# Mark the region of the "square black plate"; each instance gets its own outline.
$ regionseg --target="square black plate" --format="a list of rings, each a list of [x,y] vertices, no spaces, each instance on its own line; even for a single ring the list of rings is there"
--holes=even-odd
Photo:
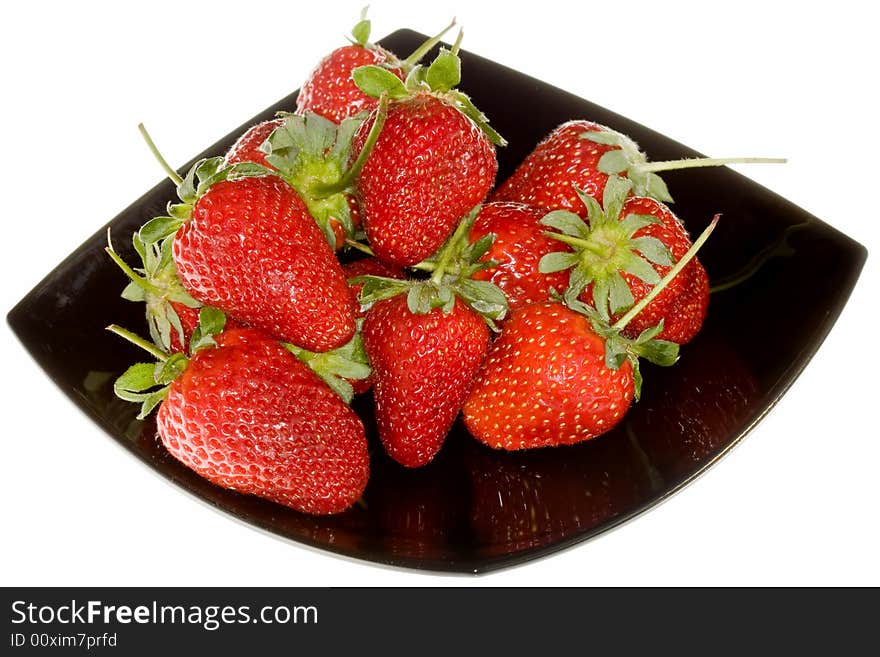
[[[386,458],[376,438],[369,397],[355,400],[373,446],[372,473],[363,504],[334,517],[309,517],[275,504],[215,487],[173,460],[156,439],[153,420],[136,421],[136,406],[114,398],[111,381],[141,354],[103,330],[113,322],[144,331],[142,307],[119,298],[125,279],[105,253],[106,225],[64,260],[8,314],[9,324],[36,361],[72,400],[114,439],[162,475],[221,510],[284,537],[336,553],[396,566],[459,572],[483,572],[534,559],[598,535],[648,509],[696,478],[742,438],[785,392],[821,344],[845,304],[866,259],[865,248],[784,199],[725,167],[664,174],[676,202],[673,208],[695,235],[717,211],[725,216],[700,255],[715,285],[754,270],[743,282],[713,294],[705,327],[674,368],[645,367],[644,395],[615,431],[578,446],[506,454],[485,448],[470,437],[461,422],[456,423],[443,450],[429,466],[410,472]],[[584,117],[631,135],[654,161],[700,155],[686,147],[596,105],[480,57],[462,51],[462,86],[511,144],[499,152],[499,181],[504,180],[542,137],[563,121]],[[131,232],[162,211],[174,194],[173,185],[167,181],[153,188],[110,222],[116,246],[129,245]],[[248,126],[295,107],[295,92],[260,114],[193,159],[222,154]],[[382,40],[383,45],[398,53],[410,53],[427,37],[402,29]],[[119,250],[131,262],[131,248]]]

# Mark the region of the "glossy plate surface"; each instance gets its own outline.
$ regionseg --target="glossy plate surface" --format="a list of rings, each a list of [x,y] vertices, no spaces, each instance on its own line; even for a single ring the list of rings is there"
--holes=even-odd
[[[754,270],[755,256],[762,266],[734,287],[713,293],[706,325],[695,341],[682,349],[680,363],[667,369],[644,365],[644,395],[614,432],[577,446],[519,453],[494,452],[473,440],[459,420],[441,452],[429,466],[410,472],[387,459],[376,438],[369,397],[356,400],[355,408],[363,418],[373,447],[372,475],[362,504],[337,517],[309,517],[275,504],[213,486],[172,459],[156,439],[153,420],[136,421],[137,406],[114,398],[111,381],[130,364],[143,357],[138,350],[103,330],[114,322],[145,332],[142,306],[119,298],[125,278],[105,254],[106,225],[63,261],[8,314],[8,323],[50,378],[96,423],[134,455],[184,489],[231,515],[294,541],[365,560],[412,568],[478,573],[530,560],[598,535],[657,504],[706,469],[754,426],[788,388],[824,340],[851,292],[866,257],[865,248],[784,199],[728,169],[701,169],[663,174],[676,201],[674,209],[694,235],[700,232],[716,212],[725,217],[700,255],[715,286]],[[499,182],[505,178],[545,134],[566,120],[584,117],[633,136],[653,161],[698,156],[696,152],[596,105],[489,61],[463,52],[463,88],[511,144],[499,152]],[[115,245],[131,263],[130,235],[145,221],[161,213],[174,194],[172,183],[157,185],[110,222]],[[263,112],[194,159],[222,154],[248,126],[296,106],[294,93]],[[411,31],[397,31],[381,43],[401,55],[413,51],[426,37]]]

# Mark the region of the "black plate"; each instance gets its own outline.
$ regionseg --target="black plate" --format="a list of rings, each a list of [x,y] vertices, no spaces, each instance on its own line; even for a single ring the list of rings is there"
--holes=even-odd
[[[736,286],[713,294],[706,326],[694,342],[683,349],[680,363],[667,369],[646,366],[643,397],[614,432],[578,446],[510,454],[488,450],[471,438],[460,421],[455,425],[443,450],[429,466],[410,472],[385,457],[376,439],[369,398],[355,401],[373,445],[372,475],[362,504],[338,516],[316,518],[211,485],[172,459],[156,439],[153,421],[137,422],[135,405],[115,399],[111,381],[142,354],[103,330],[111,321],[144,330],[142,307],[119,298],[125,279],[105,253],[106,225],[63,261],[7,315],[10,325],[40,366],[83,411],[130,452],[176,484],[229,514],[292,540],[361,559],[414,568],[478,573],[530,560],[598,535],[650,508],[699,475],[742,438],[787,390],[825,338],[852,290],[867,255],[862,246],[782,198],[728,169],[704,169],[666,174],[677,212],[694,235],[719,211],[725,216],[700,256],[715,284],[750,269],[755,254],[766,254],[758,271]],[[511,144],[499,152],[499,180],[503,180],[545,134],[572,117],[592,119],[632,136],[654,160],[699,156],[696,152],[605,109],[480,57],[463,53],[463,87]],[[167,181],[155,187],[110,222],[116,246],[129,245],[131,233],[174,198],[174,186]],[[194,158],[222,154],[246,127],[296,106],[293,93]],[[381,41],[398,54],[411,52],[426,37],[403,29]],[[122,256],[132,262],[131,248]]]

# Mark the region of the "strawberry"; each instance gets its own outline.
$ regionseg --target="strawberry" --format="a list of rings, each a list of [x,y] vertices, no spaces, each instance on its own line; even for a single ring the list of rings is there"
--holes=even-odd
[[[642,385],[637,359],[641,356],[659,365],[672,365],[678,356],[678,344],[656,338],[662,329],[662,323],[645,331],[634,340],[628,339],[621,334],[626,325],[684,269],[717,223],[717,217],[688,252],[646,296],[618,321],[609,326],[596,310],[568,296],[565,304],[555,301],[532,304],[512,313],[499,337],[490,347],[486,360],[464,405],[464,421],[474,437],[492,447],[511,450],[578,443],[605,433],[619,423],[634,398],[638,398]]]
[[[355,333],[355,304],[338,261],[297,193],[276,175],[264,175],[266,169],[247,162],[223,168],[220,157],[199,162],[179,184],[178,193],[183,203],[169,206],[169,216],[153,219],[140,229],[140,237],[148,244],[173,233],[173,256],[182,285],[199,302],[221,309],[237,322],[262,329],[274,337],[312,351],[328,351],[345,345]]]
[[[406,296],[398,295],[389,299],[379,301],[368,311],[363,328],[364,343],[374,371],[374,394],[379,433],[388,454],[406,467],[416,467],[428,463],[439,450],[470,389],[475,374],[485,355],[488,343],[488,329],[480,316],[458,300],[449,313],[438,307],[425,314],[415,314],[408,309]]]
[[[492,201],[518,201],[552,210],[563,209],[583,214],[583,208],[574,190],[575,186],[596,199],[603,197],[606,182],[611,175],[625,176],[631,180],[635,194],[669,202],[673,200],[665,183],[656,172],[686,168],[716,166],[733,163],[783,163],[785,159],[773,158],[698,158],[648,163],[647,158],[634,141],[625,135],[605,126],[586,120],[574,120],[561,124],[547,136],[492,195]]]
[[[562,234],[547,234],[553,239],[570,245],[574,252],[549,254],[542,259],[540,266],[542,272],[559,272],[570,268],[568,296],[580,298],[596,308],[604,319],[616,319],[648,294],[650,290],[691,247],[691,241],[683,225],[664,203],[645,197],[630,197],[632,181],[612,175],[604,186],[603,207],[580,189],[575,190],[587,214],[589,225],[583,222],[577,214],[563,210],[550,212],[540,221],[559,230]],[[664,319],[660,338],[682,344],[689,342],[699,331],[706,313],[709,297],[708,277],[701,263],[695,257],[685,270],[668,285],[627,327],[625,335],[632,338]]]
[[[429,280],[407,281],[368,276],[353,281],[365,283],[360,298],[362,304],[370,304],[362,329],[364,344],[373,370],[376,417],[380,438],[389,455],[404,466],[415,467],[428,463],[439,450],[469,391],[476,373],[485,355],[489,338],[486,323],[503,317],[507,307],[502,292],[493,284],[464,277],[470,261],[483,254],[467,245],[466,237],[477,212],[471,212],[436,256],[434,272]],[[446,274],[455,268],[459,274]]]
[[[133,246],[143,265],[136,270],[128,266],[114,250],[108,234],[108,246],[105,250],[131,281],[121,294],[127,300],[145,303],[147,323],[153,342],[163,349],[175,353],[185,353],[193,331],[197,325],[200,304],[189,295],[180,283],[171,253],[172,240],[167,238],[158,243],[145,244],[136,232],[133,237]]]
[[[416,67],[405,84],[386,70],[375,66],[357,68],[353,75],[359,86],[372,96],[386,95],[390,101],[384,125],[364,165],[357,182],[357,192],[362,205],[364,231],[377,258],[401,266],[416,264],[434,253],[450,234],[460,219],[489,192],[497,170],[494,145],[505,143],[466,96],[452,88],[460,81],[460,65],[456,44],[452,52],[443,50],[429,68]],[[365,121],[354,137],[352,155],[365,149],[379,112],[374,111]]]
[[[229,329],[213,337],[205,329],[201,343],[190,359],[154,352],[163,362],[157,365],[142,363],[129,368],[116,382],[115,390],[124,399],[143,402],[141,417],[160,402],[156,423],[160,438],[171,455],[212,483],[244,493],[258,496],[309,514],[328,514],[342,512],[361,497],[369,476],[369,460],[364,429],[358,417],[307,367],[269,336],[255,329]],[[159,391],[144,392],[164,383]]]
[[[284,122],[281,117],[256,124],[243,133],[227,152],[225,156],[225,164],[230,165],[245,162],[249,162],[271,167],[266,160],[266,154],[260,147],[267,140],[274,130]]]
[[[534,302],[548,300],[554,290],[560,294],[568,286],[568,276],[563,272],[540,273],[539,264],[542,257],[549,253],[567,250],[557,241],[545,236],[548,227],[540,223],[546,211],[536,207],[514,202],[494,202],[482,205],[470,234],[470,241],[475,242],[489,234],[494,235],[494,241],[481,260],[485,262],[494,261],[495,265],[472,274],[474,279],[491,281],[505,293],[511,311]]]
[[[352,78],[352,71],[361,66],[372,65],[380,66],[403,81],[416,63],[424,56],[455,23],[455,20],[439,34],[426,42],[405,60],[401,60],[391,52],[369,41],[371,25],[364,8],[360,20],[352,31],[353,42],[349,45],[338,48],[322,59],[303,85],[297,97],[297,113],[313,112],[335,123],[339,123],[364,111],[368,111],[376,107],[377,101],[360,90]]]
[[[594,329],[586,317],[557,302],[542,302],[527,306],[511,314],[501,334],[490,347],[485,366],[464,406],[465,424],[476,438],[494,448],[517,449],[576,443],[599,435],[613,428],[622,418],[635,394],[632,364],[627,359],[616,370],[605,363],[606,342]]]

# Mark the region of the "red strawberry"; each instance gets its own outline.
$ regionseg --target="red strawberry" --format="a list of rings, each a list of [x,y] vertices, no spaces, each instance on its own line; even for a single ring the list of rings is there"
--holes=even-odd
[[[614,135],[627,140],[629,148],[639,152],[637,145],[621,135],[599,124],[584,120],[566,122],[551,132],[518,167],[514,172],[492,195],[492,201],[518,201],[550,210],[563,209],[584,215],[585,209],[576,192],[575,186],[594,198],[601,198],[609,174],[600,170],[599,162],[606,153],[622,149],[620,145],[594,141],[589,138],[595,134]]]
[[[352,280],[364,286],[358,298],[363,305],[371,304],[362,327],[363,342],[373,369],[374,394],[379,435],[389,455],[403,465],[413,468],[428,463],[441,447],[485,355],[488,342],[487,324],[503,318],[507,311],[506,299],[500,289],[490,282],[473,280],[468,276],[482,266],[476,262],[489,240],[482,240],[480,249],[466,239],[476,217],[475,209],[464,219],[441,250],[425,263],[434,271],[429,280],[399,280],[368,275]]]
[[[408,468],[427,464],[439,450],[469,391],[487,348],[488,330],[482,318],[457,299],[450,313],[436,308],[425,314],[415,314],[408,309],[406,294],[375,302],[368,312],[363,325],[363,339],[373,370],[377,421],[381,440],[390,456]]]
[[[218,485],[243,493],[256,495],[310,514],[334,514],[351,506],[362,495],[370,472],[365,431],[358,417],[316,375],[273,339],[256,329],[230,329],[212,337],[206,321],[201,326],[201,341],[188,361],[183,355],[169,357],[145,346],[164,361],[159,367],[153,364],[136,364],[118,379],[114,388],[123,399],[143,402],[141,418],[162,399],[156,422],[159,436],[170,454],[201,476]],[[115,327],[110,328],[144,347],[139,338]],[[222,315],[213,310],[209,316],[222,331]],[[168,386],[156,392],[142,392],[163,384]]]
[[[501,335],[490,347],[485,363],[463,408],[465,423],[476,438],[492,447],[511,450],[577,443],[603,434],[619,423],[634,397],[638,398],[641,386],[638,358],[643,357],[659,365],[672,365],[678,357],[678,344],[655,338],[663,326],[651,327],[632,340],[620,335],[628,323],[686,267],[717,224],[717,216],[691,248],[654,288],[621,319],[609,326],[597,311],[567,294],[564,304],[555,301],[532,304],[514,312],[506,323]]]
[[[375,95],[386,94],[391,99],[384,125],[361,171],[357,187],[363,213],[363,225],[372,249],[378,258],[399,265],[414,265],[434,253],[447,238],[461,217],[482,200],[493,184],[497,166],[493,143],[504,143],[463,93],[453,90],[460,78],[459,61],[455,52],[442,51],[431,67],[409,78],[410,90],[386,70],[373,66],[357,69],[353,75],[360,86]],[[357,131],[352,146],[352,156],[363,149],[379,112],[374,112]]]
[[[225,157],[225,163],[229,165],[245,162],[249,162],[272,168],[266,160],[266,153],[259,148],[269,137],[276,128],[283,124],[283,119],[277,118],[254,125],[245,132],[239,138],[229,149]]]
[[[543,302],[527,306],[511,314],[501,334],[491,346],[484,367],[464,405],[464,419],[469,430],[477,439],[495,448],[518,449],[575,443],[595,437],[613,428],[622,418],[634,397],[634,383],[631,363],[625,360],[617,370],[605,366],[606,340],[596,333],[589,320],[558,302]]]
[[[583,214],[583,206],[579,203],[574,186],[598,199],[602,197],[609,175],[627,176],[632,182],[635,194],[671,203],[672,198],[665,183],[655,172],[687,168],[719,166],[734,163],[783,163],[785,159],[771,158],[700,158],[649,163],[646,156],[632,139],[605,126],[586,120],[575,120],[564,123],[556,128],[541,142],[492,196],[492,201],[518,201],[552,210],[563,209]]]
[[[392,53],[378,46],[349,45],[338,48],[322,59],[301,88],[297,100],[297,112],[301,114],[308,111],[318,114],[336,123],[353,116],[362,111],[376,108],[377,100],[366,95],[357,87],[352,79],[351,74],[354,69],[366,65],[382,65],[402,80],[405,76],[399,60]]]
[[[274,337],[312,351],[328,351],[345,345],[355,333],[355,304],[338,261],[297,193],[281,179],[273,175],[244,177],[236,175],[237,167],[250,166],[243,164],[222,170],[220,158],[199,162],[178,187],[184,204],[169,207],[170,217],[159,217],[147,223],[139,232],[149,243],[174,232],[173,255],[183,287],[197,300],[228,313],[232,320],[264,330]]]
[[[519,203],[507,202],[486,203],[481,208],[470,234],[470,241],[474,242],[491,233],[495,236],[491,246],[481,260],[498,262],[496,266],[473,273],[473,279],[492,281],[505,293],[511,311],[534,302],[548,300],[553,290],[561,294],[568,285],[568,276],[564,271],[544,274],[539,271],[539,263],[542,257],[549,253],[567,250],[561,243],[544,235],[549,228],[539,222],[545,214],[545,210]]]
[[[300,90],[297,99],[297,114],[311,112],[338,123],[361,112],[374,109],[377,104],[376,99],[365,94],[353,81],[352,72],[359,67],[369,65],[380,66],[402,80],[427,51],[439,42],[440,37],[454,25],[455,21],[434,38],[430,39],[405,60],[401,60],[388,50],[369,42],[370,30],[370,21],[365,18],[366,8],[362,13],[360,22],[352,29],[353,43],[336,49],[320,61]]]
[[[575,252],[546,256],[541,265],[542,271],[560,271],[571,268],[569,296],[578,296],[597,309],[604,318],[614,321],[647,295],[652,288],[691,247],[691,241],[683,225],[663,203],[646,197],[630,197],[631,181],[612,175],[604,188],[603,209],[596,200],[577,190],[589,220],[589,226],[575,214],[567,211],[553,211],[541,221],[562,231],[552,238],[569,244]],[[700,329],[707,310],[709,295],[708,277],[698,259],[694,258],[626,328],[625,335],[633,337],[664,320],[660,338],[682,344],[691,340]]]

